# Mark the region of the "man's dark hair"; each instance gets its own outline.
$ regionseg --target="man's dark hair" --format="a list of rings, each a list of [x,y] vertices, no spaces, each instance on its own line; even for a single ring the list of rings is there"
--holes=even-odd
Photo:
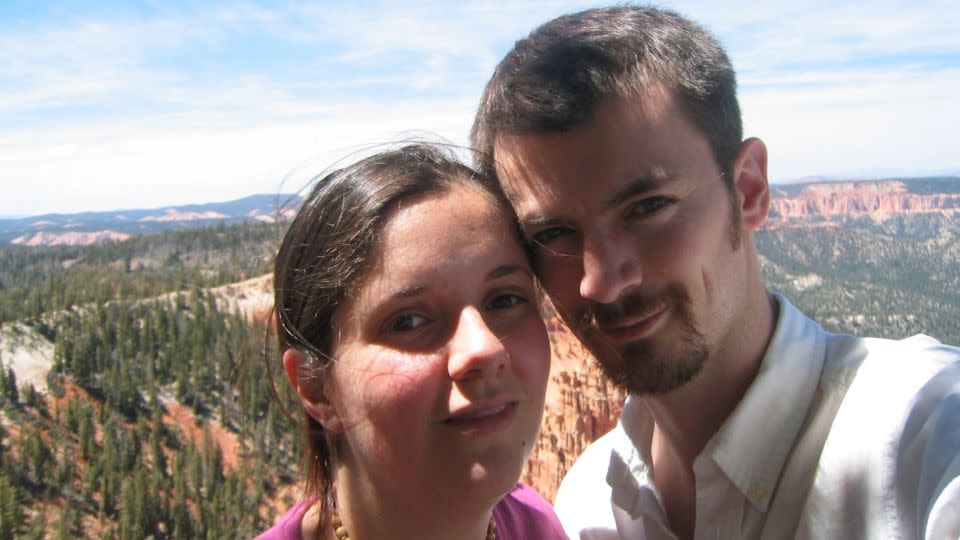
[[[471,133],[471,142],[478,151],[478,168],[487,175],[494,171],[494,146],[498,135],[560,132],[588,122],[598,104],[607,98],[641,98],[646,90],[660,83],[671,91],[691,120],[705,135],[729,188],[732,181],[731,171],[742,137],[741,115],[737,99],[735,74],[728,57],[718,41],[699,25],[673,12],[652,7],[620,6],[589,10],[562,16],[546,23],[518,42],[499,64],[484,91]]]

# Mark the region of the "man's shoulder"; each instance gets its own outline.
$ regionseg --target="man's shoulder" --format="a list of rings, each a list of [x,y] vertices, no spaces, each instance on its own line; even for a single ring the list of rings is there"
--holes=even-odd
[[[918,334],[904,338],[876,337],[867,337],[844,333],[837,333],[825,330],[818,321],[808,316],[791,303],[789,299],[780,293],[772,293],[781,308],[779,324],[784,324],[785,320],[803,329],[791,338],[815,341],[821,339],[825,340],[827,368],[842,370],[859,367],[861,362],[868,361],[873,363],[892,362],[887,368],[894,369],[904,366],[903,360],[907,360],[909,365],[921,364],[925,367],[937,368],[953,362],[960,361],[960,348],[944,344],[932,337],[922,334]]]
[[[956,442],[941,440],[944,433],[939,429],[919,429],[960,414],[960,349],[945,345],[930,337],[921,335],[899,340],[833,335],[828,338],[827,359],[821,381],[821,394],[825,403],[835,394],[839,405],[824,452],[824,460],[831,456],[845,461],[860,460],[864,463],[884,458],[881,454],[895,455],[907,445],[956,446]]]
[[[876,421],[881,425],[894,426],[898,417],[902,419],[921,410],[931,410],[931,400],[944,399],[952,393],[946,389],[960,380],[960,349],[946,345],[925,335],[917,335],[904,339],[864,338],[846,335],[832,334],[827,337],[827,354],[821,378],[821,395],[837,394],[842,397],[838,419],[849,418],[862,427],[860,417],[875,417],[882,410],[889,416]]]
[[[819,472],[806,504],[807,521],[803,527],[810,527],[811,536],[832,536],[824,531],[852,526],[844,517],[845,511],[874,516],[861,524],[876,533],[871,536],[889,536],[902,529],[919,536],[927,525],[942,526],[942,517],[952,513],[935,510],[944,505],[954,505],[960,498],[960,432],[953,427],[960,414],[960,350],[921,335],[899,340],[835,335],[828,336],[828,360],[821,383],[822,402],[828,402],[831,394],[839,399],[839,407],[829,426],[829,433],[819,456]],[[870,513],[870,508],[884,508],[884,520]],[[864,529],[858,532],[839,536],[855,537],[865,535]]]
[[[905,386],[921,382],[950,365],[960,361],[960,348],[946,345],[929,336],[919,334],[903,339],[893,339],[826,333],[826,360],[822,377],[828,381],[833,379],[844,380],[848,385],[854,377],[878,379],[874,382]]]

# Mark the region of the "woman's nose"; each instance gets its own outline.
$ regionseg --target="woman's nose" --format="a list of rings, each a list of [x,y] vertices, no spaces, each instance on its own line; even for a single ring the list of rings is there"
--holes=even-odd
[[[477,309],[471,306],[461,311],[456,327],[449,344],[449,351],[448,369],[450,377],[455,380],[461,380],[474,377],[482,377],[495,374],[507,367],[509,359],[506,349],[500,339],[487,324],[482,315]]]

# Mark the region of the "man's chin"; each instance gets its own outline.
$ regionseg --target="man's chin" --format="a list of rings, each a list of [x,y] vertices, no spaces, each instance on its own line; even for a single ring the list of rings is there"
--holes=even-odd
[[[611,350],[593,352],[599,366],[609,380],[615,385],[635,395],[659,394],[668,393],[682,387],[694,379],[701,371],[706,361],[709,351],[703,343],[695,341],[685,343],[686,346],[678,350],[669,351],[648,342],[630,344],[611,355]]]

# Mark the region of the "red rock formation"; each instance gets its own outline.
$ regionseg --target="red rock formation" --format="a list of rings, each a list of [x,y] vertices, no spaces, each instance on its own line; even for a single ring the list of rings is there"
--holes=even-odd
[[[866,217],[880,222],[896,215],[938,212],[943,213],[960,213],[960,194],[943,193],[931,194],[910,193],[903,181],[846,182],[811,184],[794,196],[778,195],[775,187],[768,220],[765,226],[770,229],[787,225],[793,220],[804,220],[808,222],[810,218],[857,217]]]
[[[169,208],[164,214],[144,217],[139,220],[141,222],[174,222],[204,220],[219,220],[228,219],[229,216],[221,212],[213,211],[195,212],[185,211],[181,211],[174,208]]]
[[[587,445],[614,427],[618,419],[626,393],[608,383],[590,355],[563,324],[555,318],[548,321],[552,345],[553,359],[542,428],[523,473],[521,480],[537,489],[547,500],[552,501],[563,476]]]

